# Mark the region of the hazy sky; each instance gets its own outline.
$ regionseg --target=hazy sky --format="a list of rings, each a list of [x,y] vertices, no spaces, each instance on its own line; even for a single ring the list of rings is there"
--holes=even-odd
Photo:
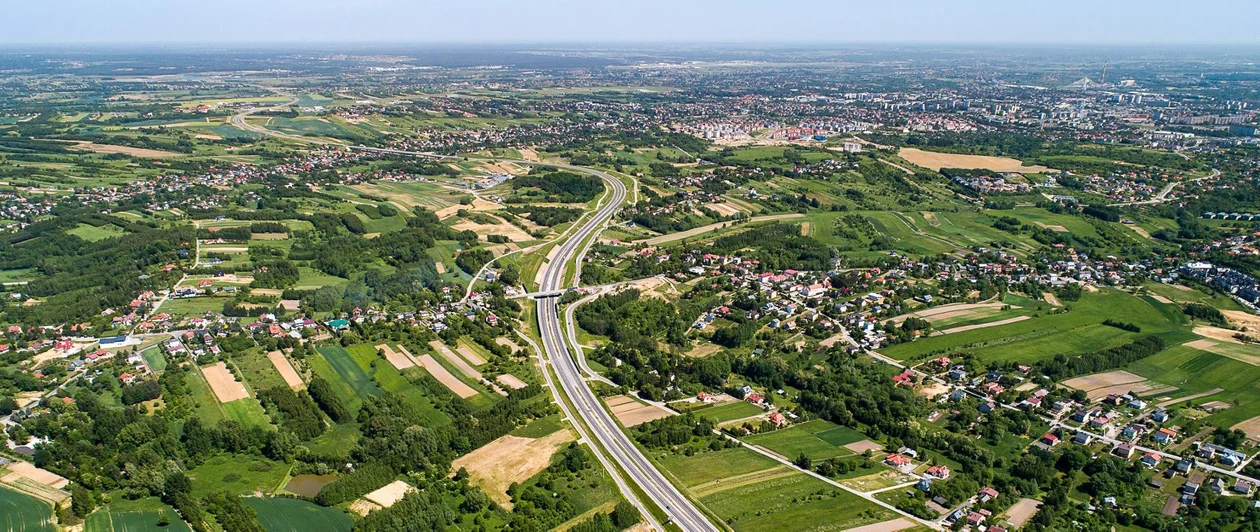
[[[1260,0],[725,0],[287,0],[17,0],[0,2],[0,43],[152,43],[388,42],[507,43],[564,42],[691,42],[914,43],[1260,43]]]

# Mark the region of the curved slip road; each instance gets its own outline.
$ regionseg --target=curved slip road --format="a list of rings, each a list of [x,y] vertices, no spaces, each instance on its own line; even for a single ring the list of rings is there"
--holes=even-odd
[[[655,468],[622,430],[588,386],[570,349],[578,349],[568,343],[558,312],[558,297],[536,298],[538,322],[544,349],[557,374],[559,383],[592,435],[635,485],[666,513],[672,523],[689,532],[718,531],[705,515]],[[600,177],[611,191],[609,201],[601,204],[595,213],[563,241],[552,260],[545,264],[540,293],[563,290],[565,265],[578,257],[586,240],[601,230],[626,200],[627,189],[619,179],[599,170],[566,164],[495,158],[516,163],[565,169]],[[456,158],[451,156],[389,149],[354,146],[350,149],[443,158]],[[609,471],[615,476],[619,472]]]

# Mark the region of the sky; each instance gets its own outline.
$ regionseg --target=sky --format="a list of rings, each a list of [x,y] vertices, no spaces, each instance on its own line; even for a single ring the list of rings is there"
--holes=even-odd
[[[583,43],[817,43],[1154,44],[1260,44],[1260,1],[1252,0],[777,0],[176,0],[21,0],[0,2],[0,44],[149,43]]]

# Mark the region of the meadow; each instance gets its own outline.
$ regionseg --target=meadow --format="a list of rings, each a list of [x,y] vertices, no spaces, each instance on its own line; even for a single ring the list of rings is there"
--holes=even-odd
[[[7,530],[34,531],[51,531],[56,529],[53,523],[52,509],[50,505],[34,497],[5,488],[0,488],[0,528]]]
[[[190,531],[189,527],[172,508],[153,496],[132,501],[121,497],[87,516],[84,522],[84,532],[103,532],[120,531],[124,532],[158,530],[177,532]],[[164,518],[168,524],[160,528],[157,524]]]
[[[1195,405],[1215,400],[1234,405],[1209,416],[1204,421],[1217,426],[1228,427],[1256,416],[1260,414],[1260,367],[1219,355],[1179,344],[1130,365],[1123,369],[1157,382],[1178,388],[1179,392],[1172,397],[1195,394],[1221,387],[1221,392],[1192,401]]]
[[[343,350],[357,365],[359,369],[382,389],[397,395],[414,408],[432,427],[450,423],[450,418],[436,408],[430,400],[415,386],[408,379],[407,372],[418,376],[422,370],[415,368],[410,368],[400,371],[377,355],[375,347],[370,344],[357,344]]]
[[[748,443],[764,447],[788,459],[794,459],[803,454],[814,460],[822,460],[855,454],[842,446],[866,438],[862,435],[824,420],[814,420],[771,432],[753,435],[742,438]]]
[[[713,419],[719,423],[758,415],[764,412],[760,407],[743,401],[739,401],[722,405],[703,408],[694,411],[696,414]]]
[[[290,466],[253,455],[222,453],[210,459],[188,472],[189,476],[193,481],[191,495],[200,498],[214,492],[227,491],[234,494],[246,495],[258,492],[269,494],[278,489],[287,478]]]
[[[790,468],[746,448],[735,448],[696,454],[690,457],[671,454],[658,459],[662,468],[690,493],[709,511],[722,519],[735,530],[810,530],[825,524],[830,529],[840,530],[891,519],[895,515],[855,496]]]
[[[926,338],[881,349],[881,353],[899,360],[918,360],[933,353],[963,351],[972,353],[984,361],[1015,361],[1033,363],[1062,354],[1077,354],[1123,345],[1137,338],[1153,334],[1161,336],[1170,344],[1184,342],[1195,338],[1186,325],[1184,317],[1176,307],[1111,289],[1103,289],[1096,293],[1085,292],[1078,301],[1064,303],[1069,311],[1052,314],[1044,314],[1019,322]],[[1135,333],[1104,325],[1103,320],[1123,315],[1125,321],[1139,326],[1142,331]]]
[[[353,527],[353,521],[345,511],[334,507],[323,507],[308,501],[298,499],[248,497],[243,500],[257,512],[257,519],[262,528],[268,532],[307,532],[315,530],[324,531],[350,531]]]

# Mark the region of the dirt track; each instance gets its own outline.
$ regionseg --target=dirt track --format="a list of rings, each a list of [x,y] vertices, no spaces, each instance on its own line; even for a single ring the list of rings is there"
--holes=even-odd
[[[721,228],[725,225],[729,226],[732,222],[720,222],[717,223],[695,228],[688,230],[659,236],[636,242],[648,245],[658,245],[684,239],[711,232]],[[798,213],[769,215],[750,218],[749,222],[769,221],[787,219],[801,218],[805,216]]]

